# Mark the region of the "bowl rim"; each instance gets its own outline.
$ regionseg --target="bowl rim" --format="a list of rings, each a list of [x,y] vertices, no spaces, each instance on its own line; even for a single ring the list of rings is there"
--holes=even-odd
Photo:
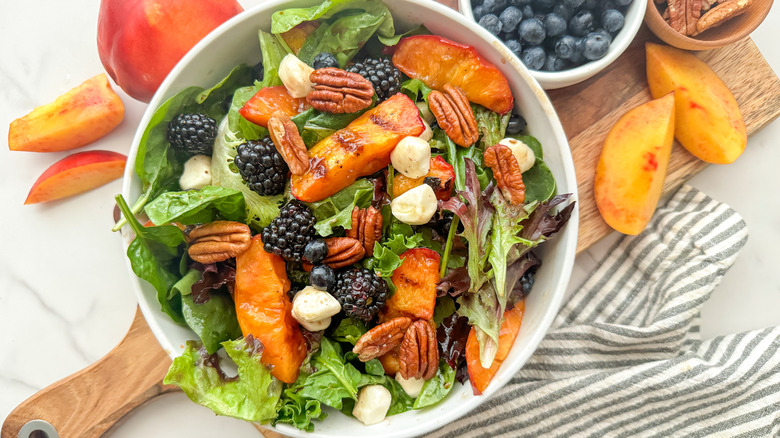
[[[492,395],[505,386],[536,350],[558,313],[565,295],[575,261],[579,221],[579,205],[576,203],[563,235],[556,238],[563,251],[560,262],[560,275],[553,280],[547,306],[542,313],[537,330],[529,333],[528,347],[513,362],[508,363],[510,372],[498,373],[482,396],[474,396],[457,405],[456,409],[448,411],[447,420],[455,421],[488,400]],[[468,27],[506,58],[506,62],[510,67],[500,67],[504,72],[508,69],[519,75],[530,88],[549,121],[552,132],[562,152],[560,165],[569,184],[565,191],[573,194],[569,202],[579,201],[574,163],[562,125],[549,98],[538,82],[520,60],[510,54],[495,36],[478,26],[474,26],[456,11],[439,3],[428,0],[403,0],[417,7],[428,9],[439,15]],[[135,177],[135,162],[140,142],[146,127],[157,109],[168,97],[169,90],[183,69],[203,48],[226,33],[239,22],[252,20],[256,15],[277,9],[284,4],[311,0],[266,0],[228,19],[196,44],[173,68],[153,96],[144,112],[132,141],[123,177],[122,194],[127,197],[132,191]],[[131,284],[145,319],[158,342],[172,359],[179,356],[178,349],[172,344],[166,331],[155,318],[161,312],[156,301],[148,300],[142,291],[141,279],[134,274],[129,259],[124,256],[131,280]],[[366,432],[378,437],[415,436],[435,430],[448,424],[434,421],[427,421],[410,425],[400,432],[391,428],[392,423],[383,422],[374,426],[366,426]],[[274,427],[263,425],[290,436],[313,438],[331,438],[335,435],[315,432],[303,432],[291,425],[281,424]],[[125,252],[133,236],[127,226],[122,231],[122,244]],[[387,427],[387,434],[381,432]]]
[[[613,40],[607,53],[604,57],[586,63],[576,67],[558,72],[552,72],[537,70],[529,70],[531,74],[540,82],[545,89],[556,89],[577,84],[594,76],[603,70],[623,54],[632,42],[642,25],[646,11],[646,7],[642,7],[640,0],[634,0],[629,7],[630,12],[625,14],[624,25]],[[459,12],[478,25],[478,23],[474,18],[471,6],[471,0],[458,0]]]
[[[727,36],[719,39],[711,40],[700,39],[685,35],[676,31],[662,18],[662,14],[658,10],[654,0],[646,0],[646,11],[644,19],[653,34],[666,43],[675,47],[687,50],[706,50],[719,48],[734,43],[747,37],[761,24],[769,13],[774,0],[758,0],[757,3],[765,4],[766,6],[759,15],[759,19],[755,21],[754,26],[746,26],[738,32],[732,32]],[[661,32],[660,29],[664,29],[669,32]],[[721,26],[728,26],[727,22]],[[663,33],[666,35],[659,35]]]

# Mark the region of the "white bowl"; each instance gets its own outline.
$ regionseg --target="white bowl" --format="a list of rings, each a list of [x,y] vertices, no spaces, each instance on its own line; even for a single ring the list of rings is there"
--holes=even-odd
[[[532,354],[543,337],[558,311],[569,279],[576,252],[578,214],[575,208],[568,225],[545,246],[542,254],[543,264],[537,274],[534,289],[526,301],[526,311],[519,335],[508,357],[482,396],[473,396],[470,385],[457,385],[443,402],[430,408],[389,417],[378,425],[366,426],[356,420],[333,411],[324,422],[316,424],[314,433],[306,433],[288,425],[279,425],[275,430],[286,435],[300,437],[350,437],[395,438],[422,434],[444,426],[478,406],[510,380]],[[454,11],[429,0],[394,0],[386,2],[395,18],[399,30],[423,23],[435,34],[473,45],[481,54],[505,72],[515,97],[515,106],[528,123],[530,133],[538,138],[544,146],[544,159],[556,177],[560,193],[572,193],[575,200],[577,188],[573,163],[565,134],[551,103],[542,89],[520,62],[509,54],[505,47],[488,33]],[[270,29],[270,12],[286,8],[317,4],[318,0],[271,0],[232,18],[214,31],[198,44],[180,61],[161,85],[151,101],[134,138],[124,176],[123,195],[132,203],[139,195],[142,187],[132,168],[141,136],[155,109],[168,98],[184,88],[192,85],[209,87],[225,76],[236,64],[245,63],[252,65],[261,59],[257,41],[257,28]],[[174,323],[161,311],[153,288],[133,274],[128,261],[128,271],[142,311],[151,329],[164,349],[172,358],[180,355],[187,340],[196,339],[194,333]],[[125,249],[132,238],[126,226],[123,237]]]
[[[646,9],[645,4],[642,0],[633,0],[626,13],[624,25],[611,43],[607,53],[603,58],[588,62],[580,66],[559,72],[553,72],[530,70],[531,74],[541,85],[545,89],[557,89],[573,85],[586,80],[597,74],[618,58],[625,50],[634,38],[642,24]],[[460,12],[470,20],[474,22],[471,0],[458,0]]]

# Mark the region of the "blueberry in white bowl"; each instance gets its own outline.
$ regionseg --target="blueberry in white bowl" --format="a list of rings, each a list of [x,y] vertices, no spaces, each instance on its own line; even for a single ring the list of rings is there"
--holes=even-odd
[[[459,9],[466,17],[470,18],[505,44],[509,51],[520,59],[544,89],[561,88],[581,82],[595,75],[620,56],[632,40],[641,25],[644,15],[644,3],[637,0],[459,0]]]

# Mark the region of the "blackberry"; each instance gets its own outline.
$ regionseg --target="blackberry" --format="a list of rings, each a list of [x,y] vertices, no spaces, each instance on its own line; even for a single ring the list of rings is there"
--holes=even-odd
[[[211,155],[218,128],[215,120],[203,114],[179,114],[168,123],[167,136],[168,142],[175,148],[193,154]]]
[[[314,69],[318,69],[330,67],[338,68],[339,64],[337,58],[332,54],[328,52],[321,52],[314,57],[312,62],[312,66]]]
[[[274,253],[289,261],[300,262],[306,246],[315,236],[314,224],[316,220],[312,211],[300,201],[292,200],[283,206],[280,210],[280,214],[270,224],[262,230],[262,239],[265,251]]]
[[[387,283],[371,271],[363,268],[354,267],[338,273],[335,286],[332,293],[340,303],[345,314],[353,318],[367,322],[371,321],[380,309],[384,306],[387,296]]]
[[[250,140],[238,146],[234,162],[242,177],[248,184],[249,188],[261,195],[266,196],[277,195],[283,192],[287,180],[288,166],[276,149],[270,137],[266,137],[258,141]]]
[[[380,102],[394,95],[400,91],[401,79],[401,73],[392,63],[391,58],[366,58],[347,67],[347,71],[357,73],[369,80],[372,84]]]

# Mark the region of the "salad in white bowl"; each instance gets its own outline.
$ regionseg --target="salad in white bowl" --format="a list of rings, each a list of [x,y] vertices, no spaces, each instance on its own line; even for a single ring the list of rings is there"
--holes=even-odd
[[[127,255],[132,269],[144,281],[142,299],[150,326],[175,358],[165,382],[178,385],[193,400],[218,413],[254,422],[311,431],[326,425],[337,410],[369,426],[397,415],[442,406],[467,379],[473,396],[494,391],[495,383],[523,363],[512,346],[525,328],[525,305],[536,309],[526,344],[530,354],[555,313],[570,269],[576,235],[563,228],[575,213],[570,159],[555,145],[552,167],[545,160],[545,150],[524,122],[541,116],[518,113],[530,100],[515,101],[514,84],[532,82],[529,77],[511,78],[473,46],[443,36],[426,20],[401,19],[379,0],[334,0],[308,7],[275,9],[268,27],[257,25],[257,40],[242,43],[255,46],[260,61],[237,64],[221,79],[185,88],[177,82],[204,52],[217,50],[231,26],[250,26],[246,18],[234,19],[201,44],[176,67],[151,104],[137,142],[127,195],[116,198],[129,226]],[[535,278],[541,269],[545,242],[562,229],[569,249],[542,278],[544,305],[534,303]],[[564,194],[556,182],[554,167],[565,168]],[[436,426],[430,422],[409,432],[418,433]],[[437,15],[457,16],[430,6]],[[554,118],[553,127],[560,140],[560,126]]]

